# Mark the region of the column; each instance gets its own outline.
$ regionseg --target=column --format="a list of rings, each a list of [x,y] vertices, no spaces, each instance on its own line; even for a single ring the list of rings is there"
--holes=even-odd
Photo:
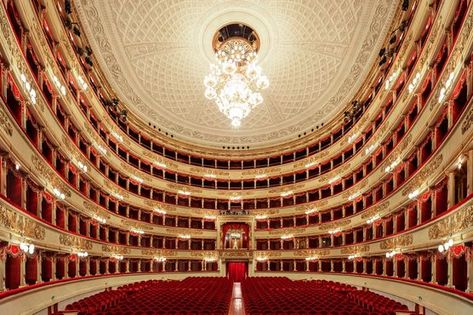
[[[346,271],[346,262],[344,259],[342,262],[342,272],[345,273]]]
[[[26,272],[25,268],[26,260],[26,254],[22,254],[20,257],[20,287],[22,287],[26,286],[25,277]]]
[[[79,267],[80,269],[80,260],[78,256],[75,261],[75,271],[74,278],[78,278],[76,277],[80,276]]]
[[[449,288],[453,287],[453,256],[451,252],[449,251],[448,251],[446,259],[447,263],[447,287],[449,287]]]
[[[105,259],[105,270],[104,274],[107,275],[109,274],[109,260],[107,259]]]
[[[125,268],[125,272],[128,273],[130,272],[130,267],[129,269],[130,265],[130,262],[127,258]],[[164,267],[164,264],[163,265]]]
[[[307,259],[305,262],[305,268],[308,273],[309,270],[309,262]]]
[[[409,267],[410,263],[409,265],[409,260],[407,256],[405,256],[404,261],[404,277],[405,279],[409,278],[409,273],[410,269]]]
[[[54,255],[52,256],[51,257],[51,281],[55,281],[56,279],[56,256]]]
[[[394,215],[393,218],[393,234],[396,234],[398,232],[397,229],[397,221],[398,215]]]
[[[64,275],[63,279],[69,279],[69,258],[67,257],[63,257],[62,261],[64,265]]]
[[[467,266],[467,287],[466,292],[471,293],[473,292],[473,255],[472,250],[471,248],[467,248],[465,254]]]
[[[467,156],[467,194],[471,194],[473,191],[473,150],[469,150]]]
[[[361,273],[365,274],[367,273],[366,270],[367,269],[366,266],[367,268],[366,258],[363,258],[362,262],[363,266],[363,272]]]
[[[431,258],[430,256],[431,262],[431,283],[436,284],[437,284],[436,277],[436,255],[434,254],[432,254]]]
[[[455,175],[454,171],[451,171],[447,174],[448,178],[447,188],[448,194],[448,199],[447,197],[448,203],[448,208],[452,207],[455,203]]]
[[[330,272],[333,272],[334,271],[334,267],[333,260],[330,260]]]
[[[422,281],[422,274],[423,270],[422,265],[422,256],[420,255],[418,256],[417,257],[417,281]]]
[[[90,276],[90,257],[87,257],[86,259],[85,276]]]
[[[42,265],[42,256],[40,251],[38,251],[36,258],[36,284],[38,284],[42,283],[41,271]]]
[[[5,266],[6,260],[6,256],[4,257],[0,257],[0,292],[5,290],[5,276],[6,272]]]
[[[386,257],[382,257],[382,268],[383,266],[382,275],[385,276],[386,276],[386,264],[387,266],[386,261]]]

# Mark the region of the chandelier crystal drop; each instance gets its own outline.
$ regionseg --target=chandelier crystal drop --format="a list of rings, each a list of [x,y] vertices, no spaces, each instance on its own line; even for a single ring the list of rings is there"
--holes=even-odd
[[[210,72],[204,79],[204,84],[206,88],[204,94],[206,98],[215,102],[221,112],[231,120],[232,126],[236,128],[240,126],[243,119],[257,106],[263,102],[263,97],[260,92],[269,86],[269,80],[264,74],[263,76],[261,67],[257,65],[256,59],[258,46],[251,42],[246,38],[239,36],[234,37],[230,36],[216,46],[214,44],[216,64],[210,64]]]

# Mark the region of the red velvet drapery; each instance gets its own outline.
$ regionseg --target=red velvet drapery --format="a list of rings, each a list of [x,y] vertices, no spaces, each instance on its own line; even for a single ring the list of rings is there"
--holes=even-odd
[[[227,274],[228,278],[234,282],[239,282],[243,281],[246,277],[247,271],[247,263],[245,262],[228,262],[227,265]]]

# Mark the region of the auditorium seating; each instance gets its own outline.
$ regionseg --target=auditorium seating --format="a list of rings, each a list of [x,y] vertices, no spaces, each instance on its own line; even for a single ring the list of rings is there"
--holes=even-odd
[[[232,282],[225,278],[199,277],[194,277],[179,281],[163,281],[153,280],[126,285],[113,290],[105,291],[78,301],[71,304],[66,307],[66,311],[78,311],[78,314],[97,314],[101,315],[110,314],[144,314],[148,315],[157,314],[227,314],[229,308],[232,291]]]
[[[323,315],[327,314],[336,315],[394,315],[396,311],[408,311],[406,306],[387,298],[368,291],[361,291],[352,286],[335,282],[322,280],[302,281],[292,281],[287,278],[281,277],[266,277],[264,278],[248,278],[242,284],[242,291],[246,314],[252,315],[265,314],[312,314]]]

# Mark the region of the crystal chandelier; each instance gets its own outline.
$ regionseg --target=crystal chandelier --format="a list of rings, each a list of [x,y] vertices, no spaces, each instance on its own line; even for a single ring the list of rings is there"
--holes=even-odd
[[[206,88],[204,94],[207,99],[212,100],[216,103],[220,111],[231,120],[232,126],[236,128],[240,126],[242,119],[249,115],[250,111],[263,102],[263,98],[260,92],[269,86],[269,80],[264,74],[263,76],[261,67],[257,65],[256,59],[259,46],[259,41],[255,32],[247,26],[240,24],[232,24],[221,29],[216,35],[214,39],[214,45],[215,55],[217,62],[210,65],[210,73],[205,77],[204,82]]]

